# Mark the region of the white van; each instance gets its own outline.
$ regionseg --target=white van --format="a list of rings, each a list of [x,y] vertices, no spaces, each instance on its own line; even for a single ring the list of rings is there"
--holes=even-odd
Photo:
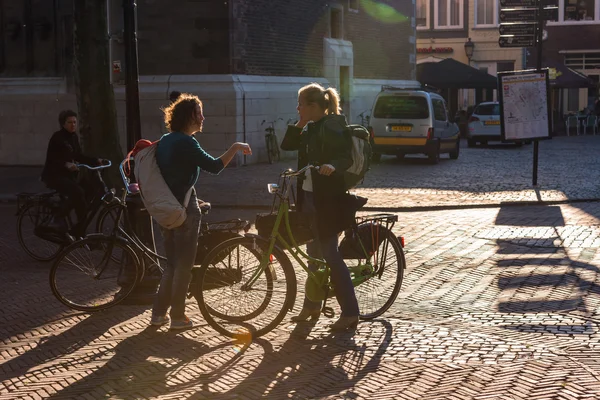
[[[382,90],[376,97],[371,114],[370,122],[373,151],[373,160],[378,161],[383,153],[403,157],[407,154],[425,154],[433,164],[437,164],[440,159],[440,154],[447,153],[451,159],[457,159],[460,151],[460,134],[459,127],[448,119],[448,111],[444,98],[438,94],[421,88],[419,84],[415,82],[419,86],[401,87],[382,86]]]

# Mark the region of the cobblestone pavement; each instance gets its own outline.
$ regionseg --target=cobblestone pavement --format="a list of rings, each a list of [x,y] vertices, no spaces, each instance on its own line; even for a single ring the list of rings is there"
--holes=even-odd
[[[600,399],[600,202],[401,213],[395,232],[406,237],[407,269],[401,292],[393,307],[380,319],[360,323],[356,334],[332,335],[326,330],[331,321],[323,317],[313,326],[283,322],[275,331],[251,343],[233,343],[218,335],[204,323],[193,300],[188,300],[187,311],[199,327],[178,334],[148,328],[150,309],[146,306],[121,306],[91,315],[70,311],[53,298],[48,285],[48,264],[33,262],[18,248],[14,233],[13,205],[0,205],[0,270],[2,282],[0,301],[0,399],[75,398],[101,398],[254,399],[258,398],[435,399]]]
[[[394,157],[384,157],[381,163],[373,166],[364,183],[356,192],[369,198],[368,207],[384,208],[454,207],[468,205],[499,205],[512,202],[562,201],[588,199],[600,199],[600,163],[597,158],[600,153],[600,136],[582,136],[560,137],[540,142],[538,188],[532,188],[533,146],[491,145],[487,147],[467,148],[465,142],[458,160],[449,160],[445,155],[439,165],[429,165],[426,158],[419,156],[410,156],[403,160],[398,160]],[[273,199],[266,193],[266,184],[277,181],[278,174],[284,169],[290,167],[295,168],[295,161],[289,160],[270,165],[258,164],[235,168],[227,168],[218,176],[202,174],[197,187],[198,196],[219,206],[269,206]],[[38,182],[39,168],[5,168],[0,169],[0,197],[13,199],[16,192],[43,190],[43,186]]]

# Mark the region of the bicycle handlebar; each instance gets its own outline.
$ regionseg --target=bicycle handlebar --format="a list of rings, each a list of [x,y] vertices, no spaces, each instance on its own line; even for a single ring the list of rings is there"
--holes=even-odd
[[[288,177],[294,177],[302,175],[308,170],[310,169],[314,169],[318,170],[320,166],[308,165],[301,169],[296,171],[291,170],[291,169],[288,170],[283,172],[281,176]]]
[[[270,124],[274,124],[280,120],[284,120],[281,117],[273,121],[268,121],[264,120],[261,122],[261,126],[265,124],[266,123]]]
[[[81,163],[77,163],[75,164],[78,168],[82,167],[86,168],[90,170],[99,170],[107,168],[111,166],[112,164],[110,160],[106,160],[108,161],[108,164],[105,164],[94,167],[90,166],[86,164]]]

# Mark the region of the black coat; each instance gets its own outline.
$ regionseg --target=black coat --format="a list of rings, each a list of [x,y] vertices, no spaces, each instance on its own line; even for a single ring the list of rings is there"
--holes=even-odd
[[[65,164],[68,162],[74,163],[75,162],[84,163],[93,166],[99,164],[96,158],[86,156],[82,154],[77,134],[62,129],[53,134],[48,145],[46,159],[41,178],[46,183],[57,179],[66,178],[75,180],[77,176],[77,172],[69,171]]]
[[[300,128],[290,125],[281,144],[282,149],[288,151],[298,151],[298,170],[309,164],[317,165],[330,164],[334,166],[335,172],[330,176],[320,175],[318,171],[312,170],[313,193],[315,201],[315,207],[317,214],[319,234],[323,237],[335,235],[351,226],[356,210],[354,196],[348,195],[342,174],[352,165],[351,148],[351,138],[344,132],[347,124],[345,117],[341,115],[329,115],[314,123],[309,123],[304,130]],[[297,202],[298,208],[302,210],[303,195],[302,182],[300,178],[297,187],[298,197]]]

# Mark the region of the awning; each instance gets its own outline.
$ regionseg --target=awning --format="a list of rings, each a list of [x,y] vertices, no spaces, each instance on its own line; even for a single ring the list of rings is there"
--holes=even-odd
[[[544,67],[550,68],[550,83],[552,88],[591,88],[596,86],[596,83],[588,77],[566,66],[562,63],[557,61],[544,61]]]
[[[446,89],[450,88],[457,89],[497,89],[497,78],[487,73],[457,61],[451,58],[448,58],[442,61],[417,64],[417,80],[422,83],[441,89]]]

